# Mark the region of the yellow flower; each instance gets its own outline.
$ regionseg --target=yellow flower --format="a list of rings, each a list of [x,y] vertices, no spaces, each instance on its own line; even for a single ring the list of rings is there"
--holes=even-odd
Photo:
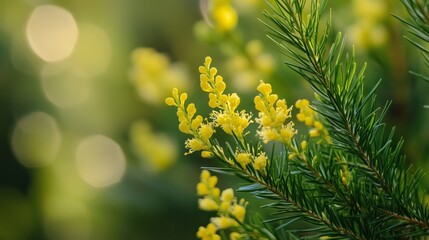
[[[223,216],[219,217],[215,217],[211,218],[211,223],[212,223],[219,229],[226,229],[234,227],[238,227],[240,225],[235,220],[229,217]]]
[[[262,171],[264,171],[267,163],[267,158],[265,154],[266,153],[262,153],[255,159],[254,164],[254,166],[255,170]]]
[[[214,156],[214,153],[210,151],[202,151],[201,153],[201,157],[206,158],[210,158]]]
[[[301,142],[301,149],[304,150],[306,149],[308,145],[307,140],[306,142],[305,140]]]
[[[200,78],[200,85],[202,90],[209,93],[209,100],[208,105],[212,108],[217,108],[221,111],[212,111],[211,117],[216,127],[221,127],[226,134],[234,135],[240,139],[242,139],[244,131],[252,121],[251,120],[251,115],[243,111],[240,112],[236,111],[240,103],[240,97],[235,93],[229,94],[227,95],[223,93],[226,88],[226,85],[221,75],[217,75],[217,69],[211,66],[212,60],[209,56],[205,58],[204,66],[199,66]]]
[[[215,211],[219,209],[219,206],[217,202],[211,198],[209,197],[204,197],[206,198],[199,199],[198,203],[201,210],[208,211]]]
[[[297,132],[293,127],[294,126],[293,122],[285,123],[287,119],[291,118],[291,108],[288,107],[284,99],[279,100],[277,95],[272,93],[272,89],[271,84],[265,83],[261,80],[259,85],[257,88],[260,94],[254,98],[255,108],[259,111],[258,118],[255,120],[260,124],[258,134],[261,139],[266,143],[269,141],[279,141],[283,143],[288,144]]]
[[[236,26],[238,21],[238,17],[237,13],[233,7],[229,4],[225,3],[225,4],[216,4],[212,10],[212,16],[215,23],[216,28],[223,32],[225,31],[229,31],[233,30]]]
[[[182,65],[171,63],[167,55],[158,52],[154,49],[150,48],[136,48],[131,55],[131,61],[132,65],[129,72],[130,78],[142,100],[155,105],[161,104],[163,100],[171,89],[174,87],[187,88],[188,83],[187,79],[189,79],[186,69]],[[172,100],[168,100],[170,105]]]
[[[179,130],[182,132],[193,136],[193,138],[189,139],[185,142],[185,147],[189,149],[188,154],[192,153],[196,151],[202,151],[201,156],[207,158],[213,156],[212,146],[210,142],[210,139],[215,131],[212,123],[203,124],[203,117],[200,115],[196,115],[197,111],[194,103],[190,103],[185,108],[185,103],[188,97],[186,93],[181,93],[179,96],[179,92],[177,88],[174,88],[172,92],[172,97],[168,97],[165,101],[167,105],[177,107],[177,115],[179,122]]]
[[[230,240],[240,240],[242,236],[243,235],[237,232],[231,232],[230,235]]]
[[[229,188],[222,191],[221,200],[224,201],[229,201],[229,202],[233,200],[234,198],[234,193],[233,189]]]
[[[240,222],[243,222],[244,220],[245,215],[246,211],[244,206],[237,204],[233,206],[231,212],[233,216],[237,218]]]
[[[197,237],[203,240],[221,240],[221,237],[217,234],[216,233],[217,230],[215,225],[211,223],[210,222],[207,226],[207,227],[200,226],[198,231],[196,235],[197,235]]]
[[[131,125],[129,136],[130,134],[130,139],[133,149],[138,156],[141,160],[145,167],[152,170],[156,172],[160,172],[165,170],[172,166],[175,162],[177,158],[178,152],[177,146],[173,140],[172,142],[171,136],[161,133],[155,133],[151,128],[150,124],[144,121],[139,121]]]
[[[238,163],[239,163],[244,169],[247,164],[251,163],[251,154],[247,153],[237,153],[235,157]]]
[[[206,184],[205,184],[201,182],[197,184],[197,194],[200,196],[204,196],[209,194],[209,190]]]
[[[300,111],[297,115],[298,122],[299,121],[304,122],[306,126],[312,127],[314,127],[309,130],[309,136],[314,138],[320,136],[325,140],[329,142],[330,140],[329,134],[327,130],[320,121],[317,120],[317,113],[312,109],[311,109],[309,101],[306,99],[300,99],[296,101],[295,105]]]

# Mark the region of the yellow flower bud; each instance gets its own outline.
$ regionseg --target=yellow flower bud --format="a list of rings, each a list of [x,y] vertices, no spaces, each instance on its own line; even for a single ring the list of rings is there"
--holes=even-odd
[[[316,129],[311,129],[309,132],[310,137],[316,137],[320,136],[320,132]]]
[[[206,197],[202,199],[199,199],[198,203],[201,210],[208,211],[215,211],[219,209],[219,205],[216,202],[216,201],[211,198],[207,197]]]
[[[217,69],[215,67],[211,67],[209,72],[210,74],[210,76],[215,76],[217,73]]]
[[[201,182],[197,184],[197,194],[200,196],[204,196],[209,194],[209,191],[207,187],[204,183]]]
[[[242,235],[240,233],[236,232],[231,232],[230,235],[230,240],[240,240]]]
[[[165,99],[165,101],[166,105],[171,106],[176,106],[177,105],[175,101],[172,97],[169,97]]]
[[[205,59],[205,63],[204,64],[205,66],[209,66],[212,62],[212,58],[209,56],[208,55]]]
[[[209,171],[207,170],[202,170],[202,171],[200,175],[200,181],[203,182],[207,182],[211,175]]]
[[[234,192],[232,188],[227,188],[229,189],[226,189],[222,191],[221,200],[222,201],[224,202],[225,201],[229,202],[233,200],[234,196]]]
[[[213,90],[213,89],[208,82],[209,81],[205,81],[201,80],[200,82],[200,86],[203,91],[208,92],[212,92]]]
[[[231,205],[231,202],[226,201],[222,201],[224,202],[221,202],[220,209],[220,211],[225,212],[227,212]]]
[[[198,129],[202,123],[203,121],[203,119],[201,115],[196,116],[192,121],[191,124],[192,129]]]
[[[205,158],[209,158],[213,157],[214,153],[213,155],[213,152],[207,151],[202,151],[201,153],[201,157]]]
[[[262,99],[260,96],[255,96],[254,101],[255,106],[256,110],[260,111],[261,112],[265,112],[266,110],[266,108]]]
[[[244,206],[236,204],[232,207],[232,208],[231,212],[233,216],[234,216],[241,222],[245,221],[244,220],[245,215],[246,211]]]
[[[185,102],[188,96],[187,97],[187,93],[182,93],[180,96],[180,102],[183,103]]]
[[[307,140],[306,142],[305,140],[301,142],[301,149],[304,150],[306,149],[308,145]]]
[[[189,124],[185,121],[181,121],[183,122],[180,122],[179,126],[179,130],[183,133],[190,134],[192,134]]]
[[[276,94],[271,94],[267,96],[267,100],[270,105],[273,105],[276,100],[278,99],[278,95]]]
[[[300,99],[296,101],[295,106],[299,109],[305,108],[305,107],[309,106],[309,101],[306,99]]]
[[[194,103],[192,103],[188,105],[186,111],[187,109],[187,112],[190,118],[192,118],[196,112],[197,111]]]
[[[214,188],[218,181],[218,178],[215,176],[211,176],[208,180],[208,185],[210,188]]]
[[[264,81],[261,81],[257,88],[257,89],[261,94],[265,95],[269,95],[272,91],[271,85],[263,82]]]
[[[296,116],[298,120],[298,121],[303,122],[305,121],[306,117],[303,113],[298,113]]]
[[[233,219],[228,217],[222,216],[221,217],[217,217],[211,218],[211,222],[219,229],[227,229],[232,227],[236,227],[240,225]]]
[[[315,121],[314,124],[315,128],[319,130],[323,130],[323,127],[322,123],[318,122],[320,121]]]
[[[213,188],[211,193],[213,193],[211,195],[215,198],[219,197],[220,195],[220,189],[218,188]]]
[[[173,88],[172,93],[173,98],[177,99],[178,97],[178,89],[177,88]]]
[[[305,125],[310,126],[312,126],[314,121],[314,120],[313,116],[307,116],[309,117],[305,117]]]

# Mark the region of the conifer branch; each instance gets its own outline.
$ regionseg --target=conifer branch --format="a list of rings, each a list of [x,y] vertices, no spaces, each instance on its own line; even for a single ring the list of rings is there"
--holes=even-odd
[[[271,12],[264,13],[276,27],[267,24],[272,31],[270,36],[285,52],[287,56],[293,62],[286,62],[290,67],[306,79],[319,97],[316,103],[316,109],[325,119],[330,124],[326,124],[334,134],[334,144],[337,149],[343,149],[356,156],[367,166],[366,171],[359,171],[359,173],[375,181],[373,186],[382,190],[390,202],[385,202],[385,206],[378,207],[388,208],[391,216],[410,223],[416,223],[426,231],[429,227],[426,216],[413,216],[417,212],[422,213],[421,209],[416,208],[419,202],[418,190],[411,187],[416,185],[416,180],[408,179],[402,186],[392,185],[398,178],[405,181],[403,177],[404,172],[400,172],[403,160],[399,153],[402,145],[402,141],[392,148],[391,144],[393,136],[392,133],[388,139],[380,149],[376,140],[376,134],[382,134],[383,117],[388,107],[388,103],[378,115],[379,109],[374,106],[375,99],[374,94],[378,84],[364,98],[363,87],[363,75],[365,67],[356,76],[356,64],[354,60],[354,55],[344,54],[345,42],[339,33],[335,41],[326,55],[326,46],[317,44],[327,42],[329,31],[329,21],[322,37],[317,34],[320,22],[308,20],[307,25],[302,18],[306,1],[292,0],[277,0],[275,6],[271,6]],[[310,13],[313,18],[320,20],[326,1],[311,1],[311,8]],[[403,200],[403,196],[397,194],[400,187],[407,188],[411,186],[408,196],[408,202]],[[405,188],[398,192],[407,192]]]

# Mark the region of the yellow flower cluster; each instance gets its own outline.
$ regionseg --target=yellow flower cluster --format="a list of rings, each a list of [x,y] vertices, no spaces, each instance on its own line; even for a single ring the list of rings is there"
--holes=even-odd
[[[241,54],[237,54],[231,57],[227,64],[227,68],[232,77],[232,81],[235,88],[243,92],[248,92],[252,91],[257,85],[260,79],[264,79],[270,77],[274,69],[275,65],[273,58],[270,54],[264,53],[262,43],[258,40],[252,40],[244,46],[245,53]]]
[[[197,237],[204,239],[217,239],[216,230],[232,229],[239,230],[240,226],[244,221],[246,210],[246,203],[244,199],[239,200],[234,196],[234,192],[231,188],[223,190],[220,194],[220,189],[215,187],[218,180],[216,176],[211,176],[207,170],[203,170],[200,177],[200,183],[197,184],[197,194],[203,198],[199,199],[199,208],[206,211],[217,211],[217,217],[211,218],[211,223],[206,226],[208,227],[200,227],[197,233]],[[230,234],[236,238],[241,235],[237,232],[233,232]]]
[[[227,134],[233,135],[242,140],[244,131],[252,121],[251,120],[251,115],[245,112],[244,110],[240,112],[236,111],[237,108],[240,103],[240,99],[236,93],[226,95],[224,92],[226,85],[221,75],[217,75],[217,70],[215,67],[211,67],[212,59],[206,56],[204,66],[199,66],[200,78],[200,85],[201,89],[209,94],[209,101],[208,103],[210,107],[219,109],[219,111],[213,111],[211,116],[214,121],[216,127],[220,126]]]
[[[297,132],[294,128],[294,124],[291,120],[289,123],[285,124],[287,119],[291,118],[291,111],[292,107],[288,107],[284,99],[278,100],[278,96],[276,94],[272,94],[272,89],[270,84],[264,83],[262,80],[257,88],[260,94],[254,98],[255,107],[259,112],[256,122],[260,124],[258,134],[265,144],[269,141],[279,141],[286,144],[289,143],[294,136]]]
[[[135,123],[131,126],[130,133],[130,138],[133,148],[136,153],[141,159],[144,165],[155,172],[159,172],[165,170],[171,166],[177,159],[178,151],[175,143],[170,139],[172,138],[164,134],[154,133],[151,128],[148,122],[140,121]]]
[[[299,122],[304,122],[306,126],[313,127],[309,132],[310,137],[317,137],[321,136],[322,137],[327,141],[329,142],[330,140],[329,134],[327,130],[320,121],[317,120],[317,115],[315,111],[310,107],[310,102],[306,99],[298,99],[295,104],[296,108],[300,110],[300,111],[296,116]]]
[[[388,31],[386,27],[383,22],[390,15],[390,11],[385,0],[353,0],[353,8],[358,21],[353,24],[349,29],[349,33],[351,41],[358,47],[362,49],[372,47],[378,47],[383,45],[387,42],[388,38]]]
[[[176,63],[172,64],[166,54],[162,54],[151,48],[136,48],[131,55],[132,66],[129,73],[131,81],[135,85],[140,97],[145,101],[151,104],[158,104],[162,103],[164,98],[166,97],[173,87],[187,88],[188,84],[188,73],[184,66]]]
[[[186,148],[189,149],[189,153],[197,151],[202,151],[201,156],[207,158],[212,156],[213,154],[211,150],[212,146],[210,142],[211,137],[215,131],[211,123],[203,123],[203,117],[200,115],[195,116],[197,110],[195,104],[191,103],[185,107],[185,102],[187,99],[187,94],[183,93],[179,95],[178,89],[174,88],[172,92],[172,97],[165,98],[165,103],[170,106],[174,106],[177,107],[177,114],[179,121],[179,130],[182,132],[193,136],[193,138],[186,140]]]
[[[211,15],[213,19],[215,26],[219,31],[223,32],[227,32],[232,30],[236,27],[238,20],[238,16],[236,11],[232,5],[230,0],[213,0],[212,3]]]
[[[210,223],[207,226],[207,227],[200,226],[198,231],[197,233],[197,237],[203,240],[221,240],[221,239],[220,235],[216,234],[217,229],[216,228],[214,224]]]
[[[263,152],[260,153],[256,156],[246,152],[240,152],[238,150],[235,154],[235,158],[236,160],[240,165],[244,171],[246,171],[246,167],[248,164],[253,163],[253,168],[258,171],[262,173],[265,173],[265,169],[267,165],[268,159],[265,153]]]

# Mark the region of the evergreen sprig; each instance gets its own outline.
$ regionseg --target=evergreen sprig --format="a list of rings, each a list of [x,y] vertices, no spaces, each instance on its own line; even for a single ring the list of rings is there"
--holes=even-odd
[[[419,186],[422,171],[413,171],[406,167],[401,152],[402,140],[394,141],[394,128],[388,136],[384,137],[386,131],[383,119],[389,104],[380,109],[375,106],[375,92],[380,81],[367,94],[364,90],[364,77],[365,65],[359,71],[355,60],[354,51],[350,54],[345,52],[345,41],[339,32],[332,44],[328,44],[330,39],[330,20],[328,19],[325,28],[321,26],[322,14],[327,2],[314,0],[308,2],[300,0],[276,0],[265,14],[272,24],[267,24],[271,31],[270,36],[284,51],[288,60],[286,64],[302,76],[312,87],[318,98],[314,104],[315,110],[324,117],[325,124],[332,134],[334,153],[344,157],[346,164],[350,167],[354,179],[360,179],[351,182],[348,187],[349,208],[357,211],[355,216],[341,216],[342,210],[336,212],[332,209],[325,214],[330,221],[336,220],[335,224],[355,233],[359,237],[368,238],[409,236],[428,233],[429,226],[427,209],[423,206]],[[310,12],[305,12],[305,4],[310,4]],[[351,217],[356,221],[351,226],[348,222]],[[366,218],[362,225],[357,222]]]
[[[427,46],[426,46],[429,42],[429,0],[401,0],[406,9],[410,16],[410,20],[406,20],[402,18],[396,17],[408,27],[408,32],[416,38],[411,38],[407,36],[404,37],[416,47],[420,50],[425,60],[426,66],[429,67],[429,50]],[[429,82],[429,77],[421,73],[411,72],[413,74]],[[421,41],[423,41],[426,45],[422,44]]]

